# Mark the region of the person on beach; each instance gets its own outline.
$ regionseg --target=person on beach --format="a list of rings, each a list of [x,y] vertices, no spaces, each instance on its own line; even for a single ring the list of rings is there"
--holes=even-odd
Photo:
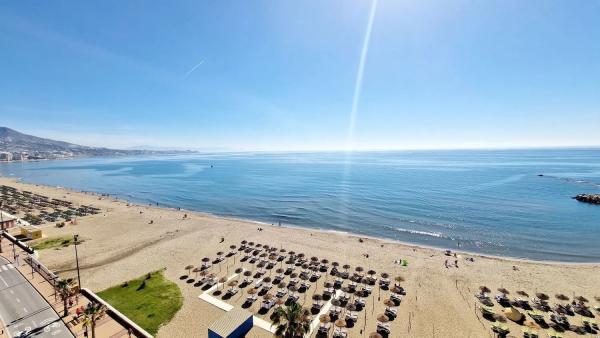
[[[460,267],[458,265],[458,260],[455,260],[455,264],[454,262],[456,268]]]
[[[447,269],[448,267],[448,260],[446,259],[444,264]]]

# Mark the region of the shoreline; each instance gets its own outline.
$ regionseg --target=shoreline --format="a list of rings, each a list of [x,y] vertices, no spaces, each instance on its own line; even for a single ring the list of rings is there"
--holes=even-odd
[[[218,218],[224,220],[249,223],[276,228],[284,228],[307,232],[330,233],[352,238],[357,240],[362,238],[384,243],[385,244],[395,244],[403,246],[407,248],[413,248],[431,250],[442,252],[446,250],[450,250],[454,253],[476,257],[523,263],[534,263],[550,265],[594,266],[600,264],[600,260],[596,262],[580,262],[549,260],[541,260],[529,258],[496,255],[464,250],[445,248],[381,237],[359,234],[348,231],[344,231],[321,228],[313,228],[306,226],[287,224],[277,225],[263,221],[232,216],[216,214],[204,211],[179,208],[166,205],[162,206],[150,205],[146,205],[119,197],[113,197],[117,194],[103,193],[91,191],[78,190],[66,187],[34,183],[25,181],[21,178],[4,176],[0,175],[0,178],[6,179],[23,184],[63,190],[72,193],[81,193],[106,198],[116,202],[124,203],[133,206],[164,210],[192,213],[201,216]]]

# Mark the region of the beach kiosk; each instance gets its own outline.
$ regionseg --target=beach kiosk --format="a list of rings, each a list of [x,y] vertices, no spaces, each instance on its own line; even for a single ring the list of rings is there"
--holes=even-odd
[[[28,238],[29,240],[33,240],[42,238],[42,230],[38,228],[31,226],[24,226],[20,227],[21,236]]]
[[[7,230],[16,226],[16,217],[13,216],[3,211],[0,211],[0,229],[3,230]]]
[[[208,338],[240,338],[245,337],[248,332],[253,328],[253,315],[249,312],[241,308],[236,307],[226,313],[220,318],[211,324],[208,329]]]

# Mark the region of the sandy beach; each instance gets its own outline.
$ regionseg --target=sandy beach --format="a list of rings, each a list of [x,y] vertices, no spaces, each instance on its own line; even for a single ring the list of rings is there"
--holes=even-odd
[[[490,322],[482,317],[478,309],[479,303],[474,296],[482,285],[489,287],[494,295],[500,286],[511,291],[510,297],[516,296],[516,290],[524,290],[531,295],[541,291],[551,296],[550,305],[556,303],[555,294],[562,293],[570,297],[582,295],[589,299],[591,305],[597,303],[593,298],[600,295],[600,264],[573,264],[529,261],[461,253],[457,256],[458,267],[445,268],[444,263],[448,258],[453,265],[455,258],[445,256],[443,250],[413,246],[389,241],[365,238],[337,233],[266,225],[248,221],[218,217],[202,213],[138,205],[93,194],[72,191],[67,189],[20,183],[10,178],[0,177],[1,184],[72,202],[96,207],[102,210],[100,214],[78,218],[76,224],[57,229],[53,224],[42,226],[46,238],[78,233],[86,241],[79,246],[82,286],[98,291],[155,270],[165,268],[167,277],[179,285],[184,296],[184,305],[174,319],[159,331],[158,337],[204,337],[208,326],[224,312],[197,298],[203,292],[179,277],[187,273],[183,268],[189,264],[199,265],[203,257],[214,257],[217,251],[229,252],[230,245],[239,245],[242,240],[252,241],[327,259],[356,267],[390,273],[392,277],[400,275],[406,279],[402,284],[407,294],[398,309],[398,317],[391,322],[391,337],[491,337]],[[72,248],[58,250],[50,249],[40,251],[40,259],[62,276],[73,275],[75,264]],[[361,333],[365,319],[349,331],[350,337],[364,337],[375,330],[376,316],[384,311],[383,300],[388,297],[383,292],[379,300],[375,290],[374,295],[359,316],[367,315],[365,331]],[[229,260],[221,266],[222,276],[241,264]],[[520,325],[508,321],[512,336],[522,336]],[[251,337],[270,337],[268,332],[255,328],[251,332]],[[313,292],[322,292],[322,278],[316,285],[317,290],[310,290],[307,297],[307,305]],[[231,301],[238,306],[246,296],[245,292]],[[408,266],[404,267],[393,263],[399,259],[408,260]],[[578,336],[572,332],[565,332],[564,337]],[[580,326],[579,315],[571,320]],[[256,305],[249,310],[256,312]]]

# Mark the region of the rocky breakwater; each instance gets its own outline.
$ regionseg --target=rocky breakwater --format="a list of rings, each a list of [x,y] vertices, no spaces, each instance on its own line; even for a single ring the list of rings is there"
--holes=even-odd
[[[600,194],[580,194],[574,197],[577,201],[594,204],[600,205]]]

